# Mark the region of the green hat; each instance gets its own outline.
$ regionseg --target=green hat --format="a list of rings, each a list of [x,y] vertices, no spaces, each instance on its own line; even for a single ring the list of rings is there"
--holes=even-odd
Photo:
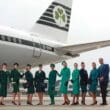
[[[42,67],[44,65],[40,64],[39,63],[39,67]]]
[[[50,64],[50,67],[55,67],[55,64]]]
[[[66,63],[66,61],[62,61],[62,64]]]

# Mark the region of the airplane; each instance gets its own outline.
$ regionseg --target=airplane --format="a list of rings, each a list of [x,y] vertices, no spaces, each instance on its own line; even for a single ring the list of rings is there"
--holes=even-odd
[[[0,63],[6,62],[9,66],[9,68],[12,68],[12,64],[15,62],[17,62],[20,64],[20,68],[24,68],[25,65],[29,63],[30,65],[31,63],[32,67],[38,66],[40,64],[44,64],[44,65],[52,63],[57,63],[63,61],[61,60],[66,60],[72,58],[80,56],[81,53],[108,46],[110,46],[110,40],[102,41],[100,41],[89,43],[74,45],[67,45],[68,34],[70,25],[71,14],[72,8],[72,0],[54,0],[51,4],[36,22],[30,31],[26,33],[19,30],[14,29],[9,27],[0,26]]]

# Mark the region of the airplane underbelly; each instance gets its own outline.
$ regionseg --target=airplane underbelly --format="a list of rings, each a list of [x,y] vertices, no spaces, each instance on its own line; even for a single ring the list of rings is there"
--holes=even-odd
[[[41,64],[46,64],[58,62],[65,59],[65,57],[62,57],[57,55],[53,52],[45,51],[46,50],[41,50],[41,49],[28,46],[22,45],[6,42],[0,41],[0,64],[2,64],[4,62],[8,63],[9,67],[10,68],[11,68],[14,62],[18,62],[19,63],[21,68],[23,68],[25,65],[29,63],[30,64],[34,66],[38,66],[36,65],[43,63]]]

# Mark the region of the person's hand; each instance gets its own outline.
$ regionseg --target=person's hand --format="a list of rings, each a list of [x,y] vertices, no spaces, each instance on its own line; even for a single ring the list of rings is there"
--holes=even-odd
[[[11,78],[11,82],[13,82],[13,78]]]
[[[104,79],[104,77],[100,77],[100,81],[103,81]]]

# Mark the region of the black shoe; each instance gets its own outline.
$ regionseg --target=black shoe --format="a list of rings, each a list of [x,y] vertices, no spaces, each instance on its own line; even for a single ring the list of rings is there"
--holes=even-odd
[[[65,102],[67,103],[65,104],[69,105],[70,104],[70,100],[69,100]]]
[[[18,103],[19,106],[21,106],[21,103]]]
[[[96,105],[97,103],[97,101],[92,104],[90,105]]]
[[[43,105],[43,103],[39,103],[36,105]]]
[[[65,102],[61,105],[67,105],[67,103]]]
[[[74,101],[71,105],[75,105]]]
[[[12,104],[17,105],[15,101],[12,101]]]
[[[29,104],[29,101],[27,101],[27,104]]]
[[[74,105],[79,105],[79,102],[75,102],[77,103],[74,103]]]
[[[5,105],[2,101],[1,104],[1,105]]]
[[[28,105],[34,105],[28,101],[27,102]]]
[[[105,106],[103,105],[107,105],[107,103],[101,103],[100,105]]]
[[[86,105],[84,101],[81,101],[82,106],[83,105]]]
[[[55,103],[51,103],[48,105],[55,105]]]

